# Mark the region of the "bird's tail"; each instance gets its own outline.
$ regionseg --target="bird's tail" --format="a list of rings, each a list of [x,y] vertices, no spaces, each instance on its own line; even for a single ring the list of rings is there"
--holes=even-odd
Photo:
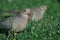
[[[11,30],[12,28],[13,27],[9,24],[2,21],[0,21],[0,29],[7,30]]]

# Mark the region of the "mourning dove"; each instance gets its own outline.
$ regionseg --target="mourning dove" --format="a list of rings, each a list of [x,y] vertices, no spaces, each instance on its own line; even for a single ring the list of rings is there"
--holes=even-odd
[[[28,24],[28,14],[30,14],[30,9],[28,8],[26,9],[20,10],[17,14],[16,16],[12,16],[7,18],[2,18],[4,19],[0,20],[0,29],[4,29],[9,31],[13,31],[18,32],[24,30],[26,27],[27,22]]]
[[[38,8],[33,8],[29,9],[31,10],[31,12],[29,16],[29,20],[35,21],[33,20],[37,21],[42,19],[46,10],[47,10],[47,6],[43,5]]]

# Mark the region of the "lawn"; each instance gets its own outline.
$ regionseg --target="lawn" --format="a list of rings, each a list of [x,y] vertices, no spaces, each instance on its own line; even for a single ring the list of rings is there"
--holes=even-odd
[[[42,5],[46,5],[48,7],[47,10],[44,15],[43,19],[40,21],[36,21],[35,23],[35,21],[28,23],[27,28],[21,32],[16,34],[15,32],[14,35],[15,36],[9,36],[11,37],[8,36],[7,38],[5,34],[1,33],[0,36],[0,40],[60,40],[60,2],[59,2],[56,0],[11,0],[11,2],[8,0],[0,0],[0,9],[12,9],[10,10],[15,9],[31,8],[38,7]],[[6,13],[2,14],[2,13],[0,10],[0,19],[4,17],[4,16],[11,15],[7,13],[5,14]],[[0,31],[1,31],[1,30],[0,29]]]

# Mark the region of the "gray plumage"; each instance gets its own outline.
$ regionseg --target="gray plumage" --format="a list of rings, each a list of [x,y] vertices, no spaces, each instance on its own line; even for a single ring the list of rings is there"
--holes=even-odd
[[[32,8],[31,11],[30,16],[29,14],[30,17],[28,18],[32,20],[32,21],[36,20],[35,21],[41,20],[43,18],[44,14],[47,9],[47,6],[43,5],[38,8]]]
[[[26,27],[27,22],[28,24],[28,14],[31,12],[27,12],[31,10],[27,9],[24,9],[23,11],[19,11],[16,16],[12,16],[7,18],[2,18],[4,19],[0,20],[0,29],[5,29],[9,31],[14,31],[18,32],[24,30]],[[25,10],[25,11],[24,12],[24,10]]]

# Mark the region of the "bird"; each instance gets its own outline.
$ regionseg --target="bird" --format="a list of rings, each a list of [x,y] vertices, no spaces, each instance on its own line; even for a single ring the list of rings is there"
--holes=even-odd
[[[23,31],[25,29],[28,22],[28,14],[30,14],[30,9],[28,8],[26,9],[25,9],[17,11],[13,12],[15,11],[11,11],[11,13],[16,13],[17,15],[16,16],[12,16],[5,18],[1,19],[0,22],[0,29],[5,30],[7,30],[9,32],[14,32],[12,31],[18,32]]]
[[[47,6],[45,5],[41,5],[40,7],[36,8],[30,8],[31,11],[29,15],[29,20],[34,21],[38,21],[42,19],[44,15],[46,10],[47,10]]]

